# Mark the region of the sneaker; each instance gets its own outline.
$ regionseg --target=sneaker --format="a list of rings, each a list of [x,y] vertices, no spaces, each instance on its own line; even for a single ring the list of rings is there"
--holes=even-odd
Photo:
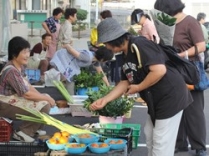
[[[21,131],[16,132],[16,130],[13,135],[13,138],[16,140],[24,142],[33,142],[36,140],[33,138]]]
[[[40,136],[45,135],[46,135],[46,131],[42,130],[37,130],[36,133],[37,134]]]
[[[206,156],[206,151],[202,149],[198,150],[196,150],[196,156]]]

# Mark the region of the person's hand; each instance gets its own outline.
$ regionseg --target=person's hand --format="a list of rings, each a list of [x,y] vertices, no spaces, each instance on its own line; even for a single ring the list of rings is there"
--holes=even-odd
[[[70,46],[70,45],[63,43],[62,46],[63,48],[68,49],[66,48]]]
[[[72,41],[69,43],[62,43],[62,48],[63,48],[67,49],[72,48]]]
[[[52,106],[50,107],[54,107],[56,104],[54,99],[49,96],[46,97],[48,97],[47,99],[48,103]]]
[[[183,53],[177,53],[177,55],[183,58],[184,57]]]
[[[137,85],[129,85],[127,89],[127,92],[124,94],[128,96],[130,94],[134,94],[139,92],[140,90],[139,86]]]
[[[106,98],[101,98],[97,100],[90,105],[90,110],[92,110],[93,111],[102,109],[107,103],[108,102],[104,99]]]

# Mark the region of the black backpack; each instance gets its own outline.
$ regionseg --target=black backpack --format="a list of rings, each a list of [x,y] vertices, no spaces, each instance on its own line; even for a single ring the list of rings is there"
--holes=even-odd
[[[193,62],[186,59],[182,58],[181,57],[177,55],[177,49],[172,46],[160,44],[158,44],[168,57],[169,61],[166,62],[167,65],[176,68],[183,77],[186,83],[187,84],[194,85],[198,83],[199,83],[199,75],[198,70],[196,66]],[[139,65],[139,67],[142,66],[141,61],[140,54],[138,49],[136,45],[134,43],[130,46],[132,47],[132,52],[134,52],[135,50],[136,53]]]

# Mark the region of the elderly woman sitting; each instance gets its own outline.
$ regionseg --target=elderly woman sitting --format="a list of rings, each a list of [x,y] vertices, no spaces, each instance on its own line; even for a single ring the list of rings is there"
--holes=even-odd
[[[12,119],[16,119],[16,114],[31,115],[31,114],[23,109],[21,108],[25,108],[34,109],[40,111],[40,112],[49,113],[50,108],[55,105],[55,101],[50,96],[39,93],[34,87],[30,85],[30,84],[25,77],[24,71],[24,67],[27,65],[30,54],[30,49],[29,51],[30,46],[29,42],[21,37],[14,37],[9,41],[8,52],[8,62],[2,70],[0,74],[0,116]],[[22,123],[14,133],[13,136],[14,139],[27,142],[33,142],[34,138],[33,137],[36,133],[40,135],[44,135],[47,133],[41,129],[44,125],[37,123],[33,122],[23,121]]]

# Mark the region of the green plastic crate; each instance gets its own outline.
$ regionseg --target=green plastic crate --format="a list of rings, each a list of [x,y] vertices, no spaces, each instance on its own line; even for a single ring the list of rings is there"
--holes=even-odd
[[[132,148],[136,149],[138,146],[138,142],[140,137],[141,129],[141,125],[139,124],[132,124],[124,123],[122,124],[101,124],[102,129],[103,128],[112,129],[120,129],[127,128],[131,128],[133,129],[132,142],[133,140],[132,144]]]

